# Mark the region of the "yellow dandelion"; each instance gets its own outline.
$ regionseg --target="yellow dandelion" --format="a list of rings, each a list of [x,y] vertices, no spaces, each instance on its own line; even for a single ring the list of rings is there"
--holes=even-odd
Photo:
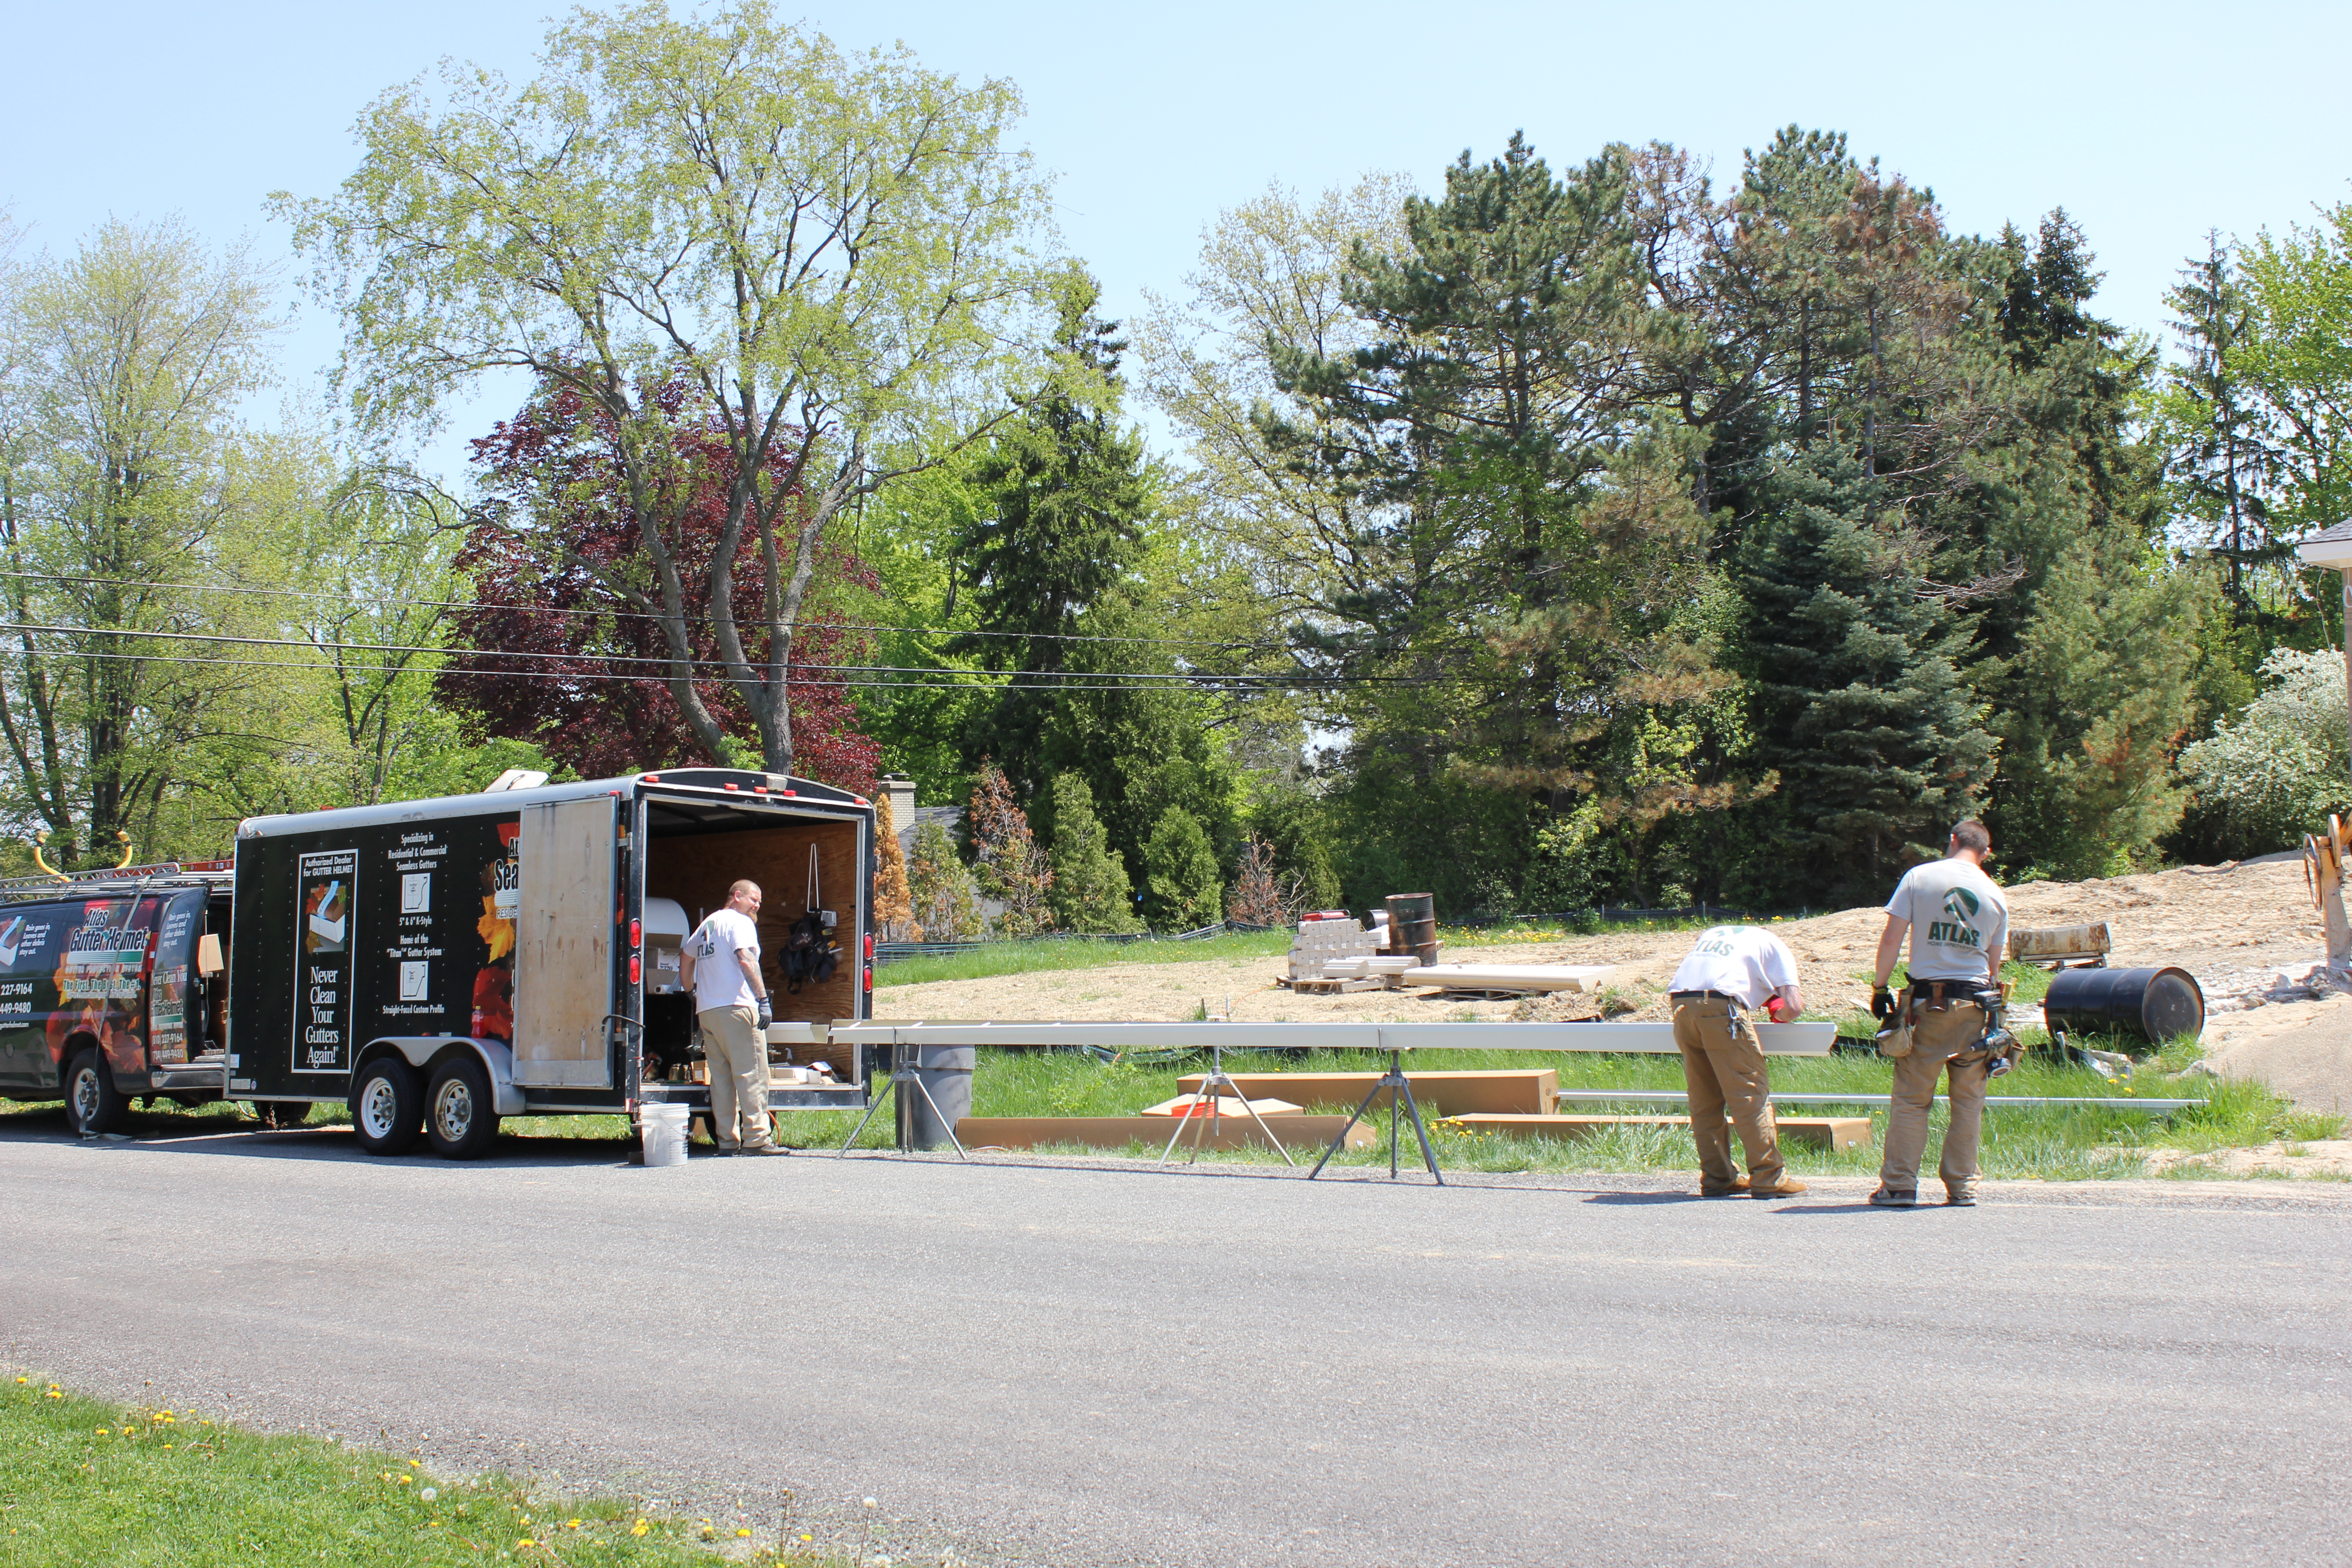
[[[734,1532],[738,1538],[749,1538],[752,1535],[752,1531],[747,1528],[740,1528]]]
[[[646,1520],[639,1517],[635,1522],[630,1532],[633,1536],[643,1537],[648,1533],[649,1527]]]

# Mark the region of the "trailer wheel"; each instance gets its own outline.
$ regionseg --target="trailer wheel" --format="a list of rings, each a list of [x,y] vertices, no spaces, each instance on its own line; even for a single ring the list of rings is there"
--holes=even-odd
[[[68,1124],[79,1136],[90,1137],[114,1131],[122,1122],[129,1108],[126,1100],[114,1084],[110,1071],[97,1047],[86,1047],[72,1058],[66,1076],[66,1103]]]
[[[372,1154],[392,1156],[403,1155],[415,1145],[424,1120],[424,1095],[414,1068],[398,1057],[381,1057],[362,1067],[352,1090],[349,1102],[353,1126],[362,1150]]]
[[[478,1060],[470,1056],[453,1056],[434,1071],[427,1095],[426,1131],[436,1152],[446,1160],[471,1160],[487,1153],[496,1140],[499,1123],[488,1075]]]

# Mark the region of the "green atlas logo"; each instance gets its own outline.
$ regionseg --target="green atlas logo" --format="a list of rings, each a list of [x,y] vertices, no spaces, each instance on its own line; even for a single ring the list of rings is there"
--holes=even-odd
[[[1943,901],[1942,911],[1946,918],[1929,922],[1927,935],[1929,942],[1974,949],[1980,947],[1980,936],[1969,922],[1981,907],[1979,899],[1965,889],[1956,887],[1948,890]]]

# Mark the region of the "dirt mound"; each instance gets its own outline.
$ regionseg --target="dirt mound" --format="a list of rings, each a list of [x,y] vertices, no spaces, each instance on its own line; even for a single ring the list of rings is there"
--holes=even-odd
[[[2298,1110],[2332,1114],[2352,1114],[2352,996],[2337,995],[2327,1000],[2277,1004],[2220,1016],[2210,1023],[2204,1039],[2207,1063],[2224,1077],[2257,1079],[2294,1102]]]
[[[1279,957],[1181,963],[1139,963],[887,988],[877,994],[877,1015],[901,1019],[1055,1018],[1150,1021],[1193,1017],[1202,1006],[1245,1021],[1391,1021],[1512,1017],[1513,1001],[1468,1001],[1379,990],[1327,997],[1297,994],[1274,984],[1287,967]],[[2009,889],[2013,925],[2049,926],[2106,919],[2113,928],[2116,966],[2179,964],[2200,978],[2291,966],[2300,970],[2321,958],[2324,935],[2296,863],[2239,863],[2074,883],[2038,882]],[[1690,932],[1605,932],[1559,941],[1448,947],[1446,961],[1616,965],[1613,988],[1643,1005],[1634,1017],[1663,1016],[1661,993],[1691,942]],[[1809,1003],[1821,1008],[1866,1001],[1869,973],[1885,916],[1874,907],[1771,923],[1800,958]],[[1590,1016],[1591,998],[1563,997],[1538,1006],[1560,1008],[1560,1017]]]

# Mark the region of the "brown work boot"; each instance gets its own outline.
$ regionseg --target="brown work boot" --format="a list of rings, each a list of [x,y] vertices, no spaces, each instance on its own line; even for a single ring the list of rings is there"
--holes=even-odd
[[[1801,1194],[1809,1190],[1807,1184],[1784,1173],[1769,1185],[1749,1185],[1749,1196],[1760,1199],[1790,1197]]]
[[[1750,1186],[1750,1179],[1744,1174],[1738,1176],[1729,1185],[1710,1185],[1703,1180],[1699,1194],[1703,1197],[1720,1197],[1737,1195],[1747,1193]]]

